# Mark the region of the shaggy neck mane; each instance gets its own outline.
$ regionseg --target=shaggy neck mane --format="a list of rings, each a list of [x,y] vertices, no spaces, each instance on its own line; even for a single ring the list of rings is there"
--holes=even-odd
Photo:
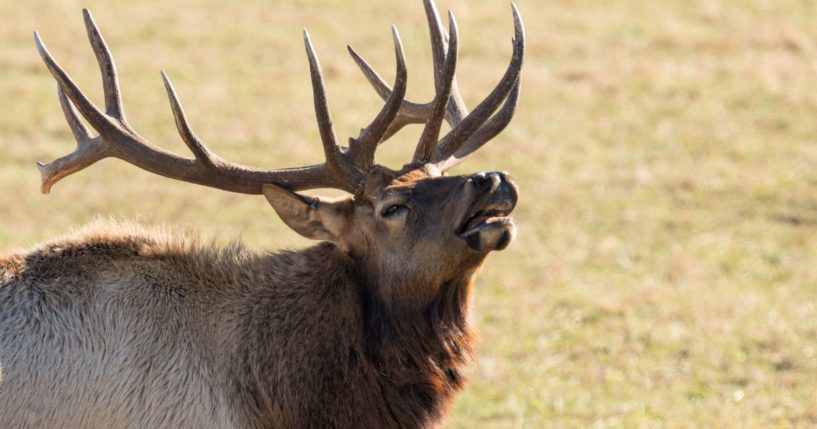
[[[399,421],[415,421],[420,425],[444,414],[455,393],[463,387],[465,381],[460,369],[471,360],[473,336],[468,324],[467,317],[469,297],[474,275],[470,270],[467,275],[445,282],[437,288],[438,292],[427,305],[416,307],[402,306],[398,303],[388,306],[378,293],[378,288],[365,284],[361,286],[365,343],[367,356],[376,367],[382,379],[383,393],[389,398],[386,402],[392,407],[391,411]]]

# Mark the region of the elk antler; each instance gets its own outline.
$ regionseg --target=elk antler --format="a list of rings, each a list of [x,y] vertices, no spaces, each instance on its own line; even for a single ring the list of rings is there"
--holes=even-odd
[[[428,161],[436,163],[440,171],[450,169],[494,137],[506,127],[514,115],[520,88],[520,75],[525,49],[523,22],[516,6],[512,4],[515,32],[512,57],[506,72],[492,92],[469,114],[453,75],[455,63],[457,34],[453,18],[449,13],[451,30],[446,33],[433,0],[423,0],[430,33],[435,83],[437,94],[432,102],[423,104],[404,100],[396,117],[382,139],[387,139],[406,125],[414,123],[426,123],[426,129],[415,154],[415,161]],[[349,52],[377,93],[384,99],[389,98],[393,92],[373,68],[349,46]],[[426,133],[441,117],[438,100],[447,100],[444,115],[452,130],[438,142],[429,143],[426,138],[440,131]]]
[[[303,34],[309,60],[316,115],[326,160],[322,164],[297,168],[265,170],[245,166],[227,161],[210,151],[192,131],[172,84],[163,71],[162,76],[181,138],[195,156],[191,159],[182,157],[152,145],[129,126],[124,114],[116,68],[109,50],[89,11],[84,8],[83,13],[88,36],[100,67],[103,84],[105,107],[104,113],[90,101],[48,52],[36,31],[34,36],[39,52],[48,69],[58,83],[58,96],[68,124],[78,144],[75,151],[48,164],[38,163],[42,178],[42,193],[48,193],[53,185],[62,178],[81,170],[104,158],[116,157],[143,169],[166,177],[238,193],[261,194],[263,185],[272,183],[291,190],[301,190],[317,188],[336,188],[355,193],[373,164],[376,147],[397,115],[405,95],[407,75],[401,42],[396,29],[392,28],[397,60],[396,80],[383,108],[370,125],[362,130],[358,138],[350,140],[349,150],[343,150],[336,144],[319,64],[307,33]],[[100,135],[93,138],[79,119],[77,110]]]

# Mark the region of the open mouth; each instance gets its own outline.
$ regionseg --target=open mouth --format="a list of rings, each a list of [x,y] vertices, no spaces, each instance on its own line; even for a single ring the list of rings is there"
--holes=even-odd
[[[476,208],[461,226],[458,232],[459,236],[466,236],[485,228],[496,226],[508,225],[513,223],[512,218],[508,216],[515,206],[515,199],[509,197],[504,195],[491,196],[484,206]]]

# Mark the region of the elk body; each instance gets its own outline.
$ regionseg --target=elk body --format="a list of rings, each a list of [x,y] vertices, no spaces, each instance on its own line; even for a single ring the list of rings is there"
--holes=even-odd
[[[78,144],[76,151],[49,164],[39,164],[45,194],[57,181],[104,158],[113,156],[161,176],[235,192],[264,195],[284,222],[295,231],[322,244],[295,252],[254,253],[237,246],[219,250],[180,236],[124,224],[106,223],[24,253],[0,258],[0,427],[140,428],[157,427],[437,427],[464,380],[462,370],[471,352],[472,338],[466,315],[474,277],[490,251],[505,249],[516,231],[509,216],[517,201],[516,186],[507,174],[495,172],[461,176],[445,176],[446,171],[499,133],[511,121],[518,98],[524,41],[521,19],[514,7],[515,38],[512,58],[504,76],[490,94],[469,113],[460,96],[454,76],[457,54],[457,29],[451,14],[447,32],[432,1],[424,1],[431,37],[437,95],[425,105],[404,100],[407,78],[400,39],[394,30],[397,65],[395,84],[390,88],[366,62],[350,48],[352,56],[385,103],[377,117],[344,147],[336,145],[317,59],[305,32],[317,118],[326,161],[315,166],[267,171],[234,164],[215,155],[193,134],[169,79],[163,74],[179,133],[195,157],[187,159],[151,145],[134,130],[124,117],[116,70],[109,51],[89,13],[84,11],[87,31],[102,72],[105,110],[91,103],[35,37],[40,54],[57,82],[60,103]],[[412,122],[426,125],[411,161],[398,171],[374,164],[377,145]],[[296,192],[316,188],[338,188],[351,195],[334,199],[308,197]],[[80,115],[99,133],[95,138],[80,119]],[[439,138],[444,119],[452,130]]]

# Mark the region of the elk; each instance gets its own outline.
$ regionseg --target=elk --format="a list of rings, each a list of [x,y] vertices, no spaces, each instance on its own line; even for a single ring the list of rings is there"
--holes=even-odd
[[[78,148],[49,164],[38,163],[44,194],[58,181],[107,157],[117,158],[164,177],[243,194],[264,195],[280,218],[297,233],[322,243],[299,251],[257,253],[237,245],[223,249],[177,235],[111,222],[27,251],[0,258],[0,427],[137,428],[179,427],[258,428],[337,427],[342,428],[439,427],[464,381],[463,369],[471,360],[473,336],[467,317],[473,280],[490,251],[505,249],[516,233],[510,214],[517,202],[518,189],[508,174],[494,171],[454,177],[444,174],[503,130],[513,117],[519,95],[524,46],[523,24],[516,7],[512,7],[515,31],[511,61],[496,87],[469,113],[455,79],[458,43],[457,25],[450,12],[447,31],[432,0],[423,0],[433,52],[435,95],[429,103],[406,101],[407,72],[400,38],[393,26],[397,76],[390,87],[354,49],[348,51],[385,104],[376,116],[346,147],[336,144],[319,63],[307,33],[303,32],[325,162],[313,166],[267,170],[231,163],[212,152],[193,132],[171,81],[162,73],[177,128],[193,158],[182,157],[153,145],[140,136],[125,118],[116,69],[109,50],[88,10],[84,10],[85,26],[102,74],[105,110],[93,104],[52,57],[35,32],[36,46],[50,74],[57,80],[59,101]],[[377,146],[408,124],[425,125],[411,161],[397,171],[374,163]],[[337,188],[349,194],[338,198],[311,197],[298,192],[319,188]],[[440,138],[443,120],[452,129]],[[99,134],[93,137],[82,118]]]

